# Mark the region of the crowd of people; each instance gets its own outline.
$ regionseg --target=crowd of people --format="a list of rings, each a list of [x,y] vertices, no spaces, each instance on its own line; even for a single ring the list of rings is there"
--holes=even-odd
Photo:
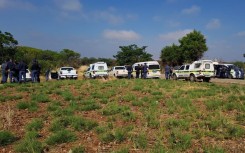
[[[136,78],[142,78],[146,79],[147,78],[148,68],[147,64],[146,63],[143,65],[137,64],[139,65],[135,67],[136,74]],[[128,79],[131,79],[133,70],[132,66],[127,66],[128,75]]]
[[[12,83],[16,82],[19,83],[24,83],[27,81],[26,78],[26,74],[28,71],[28,66],[24,61],[20,60],[19,62],[15,61],[11,60],[13,59],[8,59],[3,63],[1,67],[2,71],[2,78],[1,82],[2,84],[7,83],[9,77],[9,82]],[[33,83],[36,82],[40,82],[40,77],[41,67],[36,59],[33,59],[32,63],[31,64],[30,71],[31,69],[31,80]]]

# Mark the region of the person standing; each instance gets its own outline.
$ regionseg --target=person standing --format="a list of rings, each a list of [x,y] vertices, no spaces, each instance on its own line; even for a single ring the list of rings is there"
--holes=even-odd
[[[49,80],[50,68],[48,68],[45,73],[45,76],[47,82]]]
[[[128,79],[131,79],[132,71],[132,66],[130,64],[127,68],[128,74]]]
[[[167,63],[165,66],[165,76],[166,80],[170,79],[170,67]]]
[[[143,69],[143,78],[146,79],[147,78],[148,68],[147,64],[145,63],[144,62]]]
[[[26,81],[26,71],[28,67],[25,63],[21,60],[19,64],[18,63],[19,75],[19,82],[20,84],[23,80],[24,84]]]
[[[139,63],[138,66],[135,67],[136,71],[136,78],[139,78],[140,72],[140,70],[141,68]]]
[[[11,58],[7,63],[7,70],[9,70],[9,75],[10,83],[14,83],[12,82],[16,80],[14,80],[15,70],[15,65],[12,60]]]
[[[1,67],[2,71],[2,78],[1,83],[3,84],[7,82],[8,73],[7,70],[7,61],[4,61],[6,62],[2,63]]]
[[[38,71],[39,67],[37,62],[34,58],[32,65],[31,66],[31,73],[32,83],[37,82],[38,76]]]

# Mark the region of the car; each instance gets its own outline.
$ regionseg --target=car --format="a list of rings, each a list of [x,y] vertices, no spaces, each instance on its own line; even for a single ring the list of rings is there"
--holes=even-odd
[[[128,72],[125,66],[114,66],[114,68],[113,66],[109,72],[109,76],[113,76],[117,78],[123,77],[127,77],[128,76]]]
[[[159,79],[161,75],[160,68],[160,66],[158,62],[156,61],[144,61],[146,62],[141,62],[135,63],[132,65],[133,71],[132,75],[134,76],[132,77],[136,77],[136,70],[139,66],[140,64],[141,68],[144,64],[146,64],[148,68],[147,77],[145,78],[155,78]]]
[[[103,62],[95,62],[97,63],[90,64],[90,65],[86,71],[84,73],[84,77],[87,78],[92,78],[94,79],[100,77],[104,78],[108,78],[108,68],[107,63]]]
[[[174,70],[173,73],[173,79],[175,80],[182,79],[189,80],[193,82],[194,81],[202,80],[205,82],[209,82],[211,78],[212,78],[215,76],[214,69],[213,61],[209,60],[198,60],[200,61],[195,61],[191,64],[186,64],[181,66],[178,70]]]
[[[72,67],[61,67],[60,69],[59,67],[58,74],[58,79],[77,79],[78,77],[78,75],[76,69]]]
[[[239,69],[236,65],[232,64],[222,64],[216,63],[214,64],[215,70],[215,77],[220,78],[238,79],[244,79],[244,70],[240,68]]]

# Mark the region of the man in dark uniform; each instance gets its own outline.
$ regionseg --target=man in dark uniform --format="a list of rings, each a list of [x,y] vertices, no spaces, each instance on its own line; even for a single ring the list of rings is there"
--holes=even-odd
[[[14,72],[15,66],[11,58],[7,63],[7,70],[9,70],[9,78],[11,83],[13,83],[14,79],[14,75],[15,71]]]
[[[168,64],[166,64],[165,69],[165,76],[166,80],[170,79],[170,68]]]
[[[32,83],[37,82],[38,76],[38,72],[39,68],[38,64],[36,60],[33,60],[31,67],[31,73]]]
[[[28,68],[26,64],[21,60],[19,64],[18,63],[19,75],[19,83],[23,82],[22,81],[22,77],[23,77],[23,81],[25,84],[26,80],[26,72],[27,68]]]
[[[147,78],[148,68],[147,64],[145,63],[144,62],[143,71],[143,78],[146,79]]]
[[[6,69],[7,69],[7,63],[5,60],[4,64],[3,62],[1,66],[2,72],[2,78],[1,83],[3,84],[7,82],[8,73]]]
[[[135,67],[136,71],[136,78],[139,78],[140,72],[140,70],[141,68],[139,63],[138,66]]]
[[[131,79],[132,72],[133,70],[132,71],[132,66],[130,64],[127,68],[128,74],[128,79]]]

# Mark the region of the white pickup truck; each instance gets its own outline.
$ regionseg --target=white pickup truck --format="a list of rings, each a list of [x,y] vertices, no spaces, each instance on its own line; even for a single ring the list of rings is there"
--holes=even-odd
[[[125,66],[114,66],[114,68],[113,66],[109,72],[109,76],[113,76],[117,78],[122,77],[127,77],[128,75],[128,71],[127,71]]]
[[[60,69],[59,67],[58,74],[58,79],[67,79],[65,78],[73,79],[77,79],[78,77],[78,75],[76,69],[75,69],[72,67],[61,67]]]

